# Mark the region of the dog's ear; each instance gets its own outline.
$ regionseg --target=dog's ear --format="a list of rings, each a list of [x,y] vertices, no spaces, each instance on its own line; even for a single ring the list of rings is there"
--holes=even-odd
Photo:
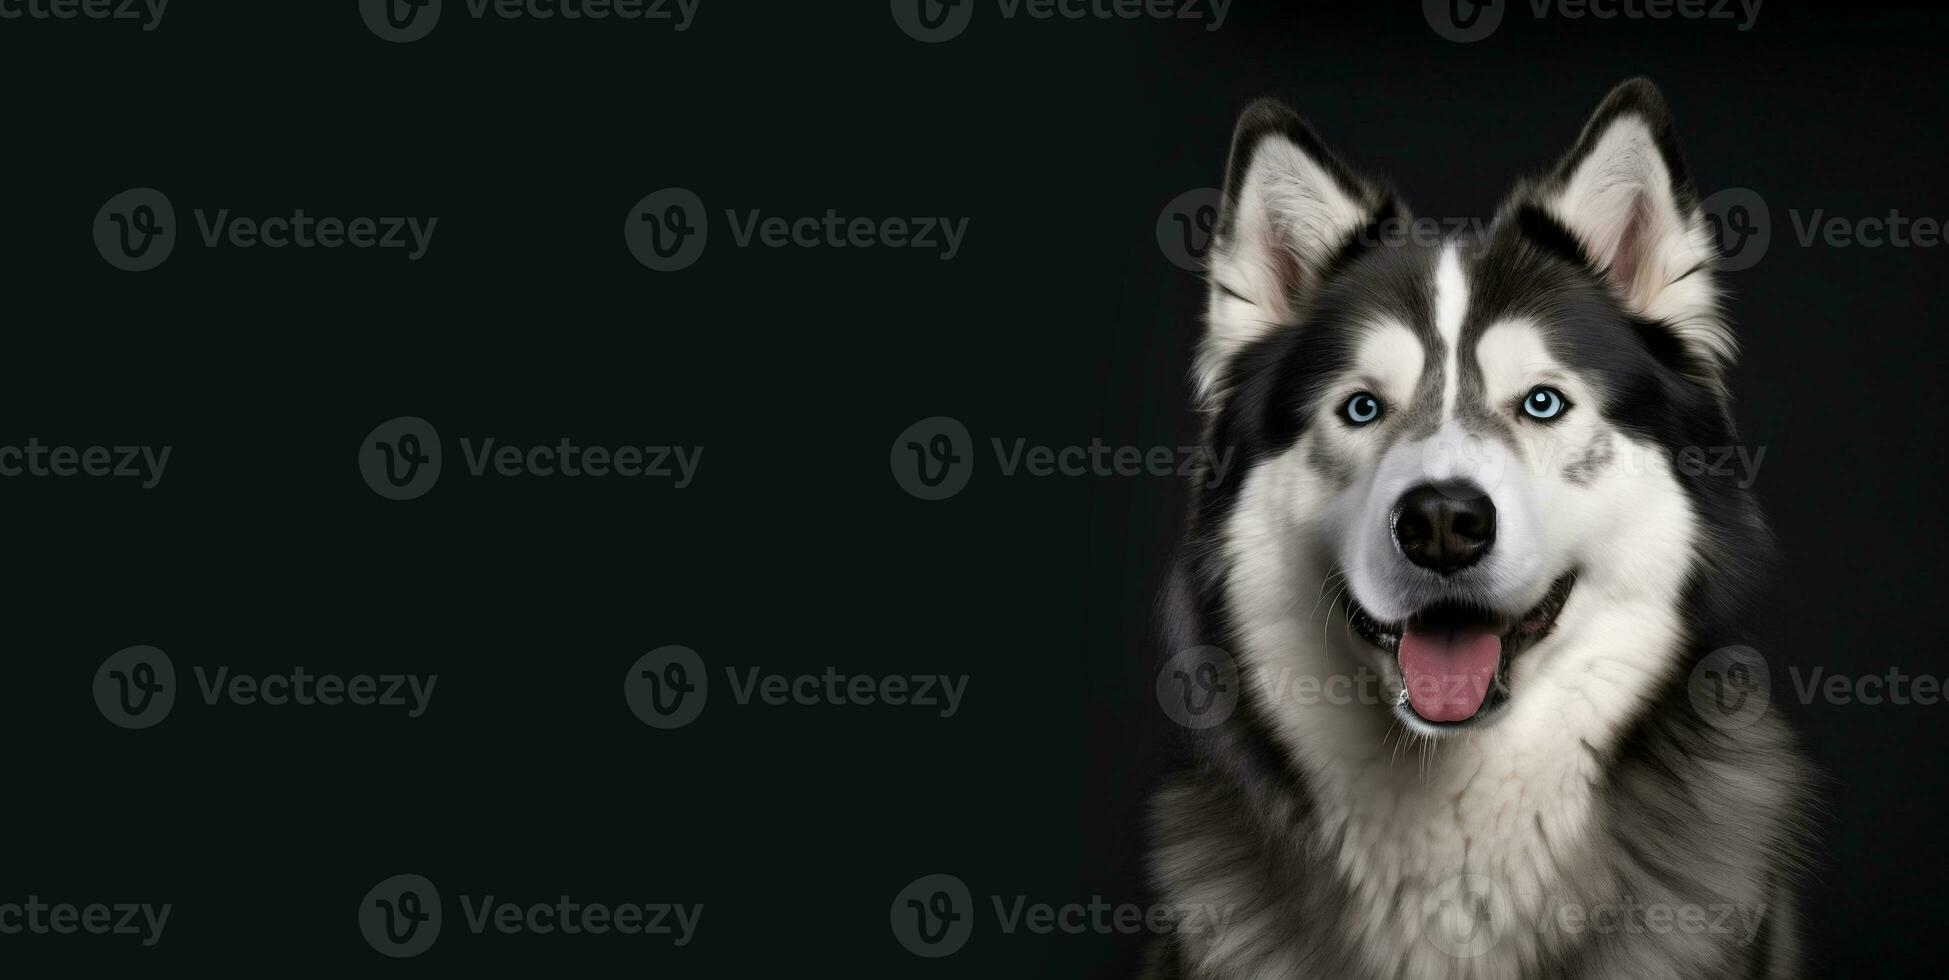
[[[1631,311],[1656,323],[1676,340],[1682,368],[1715,385],[1736,354],[1736,342],[1720,311],[1720,294],[1713,268],[1718,252],[1716,240],[1688,177],[1667,106],[1659,90],[1646,79],[1634,79],[1617,86],[1594,113],[1573,148],[1558,165],[1538,194],[1542,207],[1577,239],[1582,259],[1601,274]]]
[[[1196,382],[1207,405],[1221,387],[1232,354],[1276,328],[1297,322],[1306,302],[1356,232],[1393,207],[1391,194],[1354,174],[1326,149],[1308,125],[1283,104],[1267,98],[1248,106],[1238,123],[1232,144],[1220,215],[1209,252],[1207,330],[1197,358]]]

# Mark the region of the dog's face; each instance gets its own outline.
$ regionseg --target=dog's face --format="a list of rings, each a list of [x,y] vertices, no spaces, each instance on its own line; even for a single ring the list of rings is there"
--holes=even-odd
[[[1391,193],[1353,174],[1284,108],[1259,103],[1240,122],[1212,261],[1209,328],[1197,377],[1219,441],[1250,462],[1238,484],[1200,503],[1218,534],[1232,622],[1266,690],[1266,670],[1343,671],[1350,662],[1379,673],[1389,694],[1380,708],[1424,736],[1487,726],[1535,699],[1529,718],[1542,726],[1585,701],[1622,708],[1666,669],[1687,576],[1695,574],[1706,500],[1674,462],[1730,440],[1721,381],[1734,347],[1717,310],[1712,237],[1685,178],[1661,98],[1647,83],[1629,82],[1611,95],[1567,157],[1547,178],[1519,189],[1484,236],[1425,241]]]

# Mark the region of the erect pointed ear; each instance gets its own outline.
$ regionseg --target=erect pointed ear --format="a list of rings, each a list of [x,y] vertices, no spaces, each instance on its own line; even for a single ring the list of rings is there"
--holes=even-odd
[[[1232,356],[1248,344],[1279,327],[1297,322],[1306,302],[1358,231],[1381,216],[1395,214],[1391,196],[1382,188],[1355,175],[1326,149],[1312,130],[1297,115],[1276,100],[1263,99],[1246,108],[1235,130],[1220,215],[1208,259],[1209,296],[1206,334],[1200,348],[1195,374],[1200,396],[1208,403],[1217,394]]]
[[[1645,79],[1634,79],[1617,86],[1594,113],[1574,147],[1558,165],[1540,195],[1545,208],[1580,242],[1585,260],[1598,269],[1631,311],[1663,325],[1676,339],[1689,369],[1715,385],[1736,354],[1736,341],[1722,315],[1713,267],[1718,251],[1708,221],[1687,175],[1667,106],[1657,87]]]

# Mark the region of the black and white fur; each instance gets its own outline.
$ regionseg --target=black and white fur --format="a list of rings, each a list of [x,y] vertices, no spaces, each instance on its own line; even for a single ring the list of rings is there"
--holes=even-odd
[[[1150,873],[1166,904],[1223,909],[1223,929],[1176,934],[1155,944],[1148,975],[1157,978],[1774,978],[1799,974],[1794,880],[1804,842],[1808,768],[1776,711],[1739,726],[1700,717],[1686,685],[1700,657],[1739,642],[1771,548],[1757,505],[1738,480],[1686,473],[1671,463],[1682,448],[1736,446],[1724,377],[1736,351],[1713,270],[1714,246],[1657,88],[1639,79],[1614,89],[1554,170],[1518,188],[1483,236],[1433,245],[1396,234],[1409,214],[1390,190],[1346,167],[1290,110],[1268,100],[1249,107],[1237,127],[1210,269],[1208,327],[1194,371],[1215,457],[1236,452],[1236,472],[1198,495],[1166,604],[1167,654],[1210,645],[1228,654],[1243,692],[1223,725],[1190,732],[1189,761],[1156,796]],[[1299,703],[1291,680],[1375,673],[1400,685],[1395,659],[1352,621],[1400,622],[1428,603],[1455,599],[1515,616],[1575,579],[1547,634],[1510,658],[1495,715],[1458,726],[1428,724],[1390,699]],[[1389,508],[1412,483],[1469,479],[1492,495],[1502,524],[1493,552],[1468,574],[1445,580],[1407,563],[1389,539]],[[1631,927],[1647,908],[1737,910],[1735,928]],[[1547,382],[1574,406],[1552,425],[1520,416],[1523,393]],[[1338,416],[1349,393],[1365,389],[1389,405],[1381,422],[1356,428]],[[1609,929],[1565,927],[1564,909],[1614,912]]]

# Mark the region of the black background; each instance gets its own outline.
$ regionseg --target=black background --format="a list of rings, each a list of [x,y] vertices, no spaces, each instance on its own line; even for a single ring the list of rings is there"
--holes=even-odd
[[[1201,286],[1164,259],[1153,230],[1167,201],[1219,180],[1232,117],[1254,95],[1285,96],[1355,165],[1390,176],[1422,216],[1488,216],[1515,179],[1553,162],[1612,83],[1643,73],[1665,88],[1700,186],[1755,189],[1776,225],[1766,258],[1729,278],[1746,353],[1733,381],[1744,441],[1767,451],[1757,485],[1786,549],[1767,645],[1776,702],[1797,701],[1786,670],[1933,672],[1942,577],[1941,249],[1800,246],[1786,214],[1946,216],[1942,14],[1766,3],[1750,32],[1729,21],[1539,20],[1515,4],[1494,37],[1466,46],[1438,38],[1414,2],[1299,8],[1238,0],[1216,33],[1194,23],[1004,20],[986,3],[962,38],[926,46],[900,33],[884,4],[703,3],[695,25],[469,20],[458,0],[426,40],[394,46],[368,32],[352,2],[176,3],[154,33],[127,23],[0,21],[8,189],[0,245],[8,344],[0,444],[173,445],[164,481],[6,479],[9,664],[0,720],[8,773],[0,900],[174,902],[163,943],[145,951],[123,938],[0,936],[0,962],[195,967],[217,974],[475,969],[726,976],[848,970],[867,976],[1127,976],[1139,937],[1001,934],[988,899],[1143,901],[1140,816],[1167,722],[1152,694],[1150,614],[1186,493],[1170,478],[1002,478],[989,441],[1176,447],[1198,439],[1184,384]],[[1833,781],[1807,928],[1820,975],[1895,973],[1933,948],[1944,707],[1785,704]],[[187,688],[191,664],[250,672],[439,673],[431,710],[209,706],[189,696],[150,731],[111,727],[88,695],[102,658],[142,642],[169,651]],[[89,222],[110,195],[138,185],[165,190],[187,230],[195,208],[249,215],[438,215],[430,252],[206,248],[191,237],[155,272],[117,272],[94,251]],[[704,445],[698,482],[465,479],[452,441]],[[643,937],[471,936],[459,926],[458,894],[522,901],[704,902],[691,946]],[[967,701],[949,720],[921,708],[735,705],[721,668],[848,672],[969,674]],[[963,253],[734,248],[721,214],[967,217]],[[353,458],[364,433],[395,415],[424,415],[449,439],[448,473],[424,499],[394,504],[365,488]],[[358,935],[355,908],[368,887],[402,871],[428,875],[448,901],[441,941],[417,960],[382,960]],[[889,902],[911,879],[940,871],[967,881],[982,917],[968,948],[942,961],[916,960],[888,932]],[[660,275],[635,262],[618,232],[632,203],[666,185],[693,189],[712,211],[712,243],[696,267]],[[647,649],[693,646],[714,669],[710,708],[688,729],[655,731],[624,708],[622,674]],[[887,469],[892,438],[932,414],[964,421],[982,458],[966,491],[942,503],[909,497]]]

